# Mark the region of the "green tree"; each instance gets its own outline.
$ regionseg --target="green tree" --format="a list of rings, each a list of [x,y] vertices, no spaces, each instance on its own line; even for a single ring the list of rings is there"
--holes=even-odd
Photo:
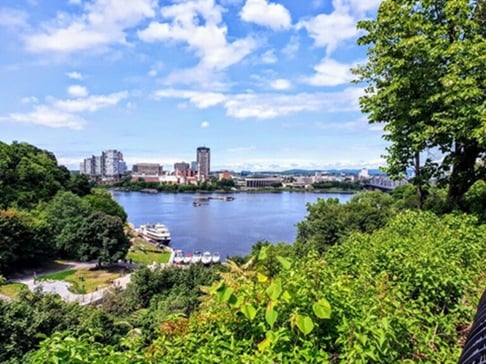
[[[361,109],[368,114],[370,123],[385,122],[384,138],[391,143],[387,150],[387,172],[394,177],[400,177],[409,166],[415,168],[416,176],[413,181],[417,187],[418,203],[421,208],[423,199],[421,188],[433,176],[444,177],[448,185],[448,201],[452,206],[458,205],[469,188],[475,181],[486,177],[484,164],[476,164],[477,159],[484,159],[486,151],[486,106],[485,102],[486,74],[486,41],[484,21],[484,2],[480,0],[424,0],[420,1],[402,0],[386,0],[381,3],[376,20],[359,21],[358,28],[367,32],[357,42],[368,47],[368,63],[354,70],[358,77],[357,81],[364,81],[368,86],[360,100]],[[441,162],[435,162],[430,159],[421,162],[421,154],[432,149],[444,154]]]
[[[79,228],[78,235],[79,245],[77,251],[77,258],[84,261],[96,259],[100,263],[109,263],[114,262],[125,257],[130,246],[130,242],[124,232],[123,222],[118,217],[105,214],[104,212],[95,212],[83,221]]]
[[[388,194],[377,191],[358,193],[352,197],[350,201],[344,204],[340,204],[338,198],[318,199],[316,203],[307,205],[308,214],[303,221],[297,224],[297,238],[295,244],[296,253],[300,256],[304,256],[310,251],[316,251],[321,254],[331,246],[339,242],[344,237],[355,231],[370,233],[384,226],[390,217],[394,215],[393,201],[392,197]]]
[[[49,243],[48,227],[41,221],[36,219],[26,212],[13,209],[0,211],[0,273],[6,273],[21,269],[28,266],[38,265],[44,259],[52,256],[55,252],[55,246]]]
[[[88,176],[84,174],[71,174],[70,179],[67,186],[70,191],[77,195],[82,197],[91,193],[91,190],[93,186],[91,182],[90,181]]]
[[[120,218],[123,222],[127,222],[127,215],[122,206],[121,206],[114,200],[109,192],[105,190],[101,189],[93,189],[92,194],[86,195],[83,199],[88,202],[89,205],[92,212],[101,211],[109,215],[116,216]]]
[[[51,225],[51,234],[56,243],[59,253],[63,256],[69,258],[77,258],[79,246],[79,230],[82,224],[89,215],[90,209],[88,203],[78,196],[68,191],[60,191],[54,197],[44,208],[46,221]]]
[[[0,142],[0,208],[5,208],[14,203],[20,207],[31,207],[39,201],[47,201],[60,190],[65,188],[68,183],[70,176],[69,170],[62,166],[58,166],[55,156],[50,152],[38,148],[27,143],[23,143],[13,142],[10,146]]]

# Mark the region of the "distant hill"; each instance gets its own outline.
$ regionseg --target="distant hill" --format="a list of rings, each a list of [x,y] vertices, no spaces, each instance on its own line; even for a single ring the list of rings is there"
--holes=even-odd
[[[313,170],[299,169],[290,169],[292,170],[276,171],[263,171],[253,172],[245,171],[246,174],[272,175],[278,174],[283,175],[315,175],[316,172],[327,172],[333,175],[343,174],[350,175],[358,175],[361,169],[317,169]],[[384,175],[386,174],[378,169],[369,169],[368,172],[371,175]]]

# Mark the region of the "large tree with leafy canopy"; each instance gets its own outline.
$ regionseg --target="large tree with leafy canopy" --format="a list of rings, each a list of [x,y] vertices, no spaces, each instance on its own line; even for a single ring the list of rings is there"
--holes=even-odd
[[[385,139],[391,142],[387,150],[388,174],[398,177],[411,167],[416,171],[415,183],[418,187],[419,206],[422,199],[420,187],[433,176],[443,177],[448,184],[448,201],[456,206],[473,183],[485,177],[486,133],[486,33],[484,0],[385,0],[381,3],[376,19],[358,22],[358,27],[366,33],[357,41],[361,45],[368,46],[368,60],[366,64],[355,69],[359,81],[367,83],[365,94],[360,100],[361,109],[368,114],[370,123],[385,122]],[[439,162],[428,158],[422,161],[420,157],[430,150],[439,151],[443,158]]]

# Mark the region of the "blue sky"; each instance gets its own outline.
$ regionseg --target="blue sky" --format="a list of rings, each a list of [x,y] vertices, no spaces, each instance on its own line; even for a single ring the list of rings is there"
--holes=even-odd
[[[171,171],[174,162],[194,160],[197,146],[211,147],[211,169],[256,170],[301,168],[314,169],[376,167],[383,164],[381,157],[386,148],[380,125],[369,125],[359,109],[358,100],[365,86],[351,83],[350,67],[366,61],[366,49],[357,46],[356,21],[375,16],[380,0],[187,0],[165,1],[139,0],[1,0],[0,8],[0,140],[4,142],[25,141],[54,152],[61,164],[77,170],[82,159],[107,149],[117,149],[123,152],[128,165],[139,162],[158,162]]]

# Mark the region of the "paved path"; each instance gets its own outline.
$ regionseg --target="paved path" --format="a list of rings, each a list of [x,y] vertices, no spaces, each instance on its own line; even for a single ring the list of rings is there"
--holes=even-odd
[[[75,294],[69,291],[69,286],[72,284],[62,281],[53,280],[51,281],[37,281],[36,283],[34,276],[31,276],[18,279],[12,279],[11,281],[25,284],[31,291],[38,291],[42,293],[52,293],[60,295],[63,300],[67,302],[77,302],[83,305],[94,303],[102,299],[105,292],[112,288],[126,288],[131,279],[131,274],[127,274],[127,275],[114,279],[112,285],[107,287],[102,288],[87,294]],[[94,263],[84,263],[74,264],[70,269],[75,268],[91,268],[97,265]],[[132,264],[130,268],[134,268]],[[121,265],[126,267],[126,265]]]

